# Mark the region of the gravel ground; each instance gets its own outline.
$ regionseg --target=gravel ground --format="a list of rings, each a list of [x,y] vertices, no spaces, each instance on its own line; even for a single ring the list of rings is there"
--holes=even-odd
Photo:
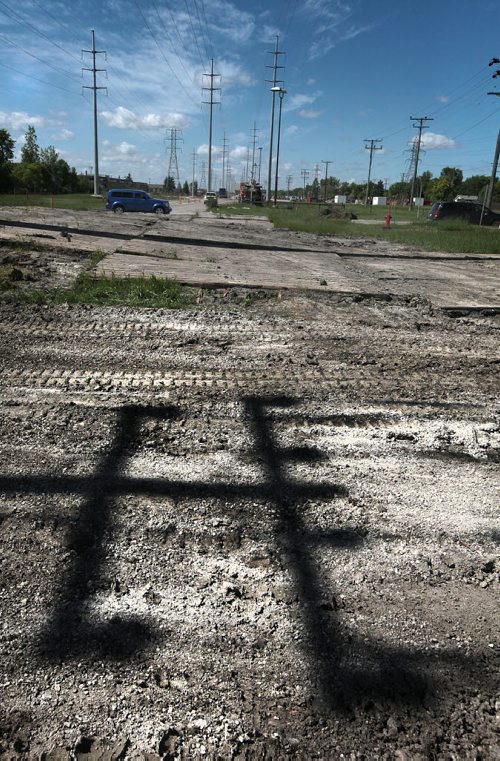
[[[498,463],[500,458],[498,315],[451,317],[420,297],[284,293],[230,288],[202,293],[195,309],[181,311],[0,305],[1,340],[0,541],[0,753],[3,758],[100,759],[492,759],[500,758],[498,681],[499,649]],[[55,257],[42,275],[70,270]]]

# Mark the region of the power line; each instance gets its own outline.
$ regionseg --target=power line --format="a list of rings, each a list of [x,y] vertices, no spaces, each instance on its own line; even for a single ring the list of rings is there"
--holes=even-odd
[[[70,94],[82,98],[81,94],[74,92],[55,84],[46,81],[25,73],[7,64],[0,62],[0,66],[7,68],[22,76],[32,79],[38,82],[63,91]]]
[[[60,74],[65,76],[71,80],[80,84],[79,80],[75,77],[72,77],[68,72],[61,68],[55,65],[50,63],[30,52],[11,40],[7,38],[0,34],[0,38],[5,42],[17,48],[27,55],[31,57],[45,65],[51,68]]]
[[[177,81],[180,85],[182,89],[186,89],[184,85],[180,80],[172,66],[169,61],[165,55],[152,30],[145,16],[139,3],[139,0],[135,0],[138,9],[151,36],[155,43],[162,57]]]
[[[198,21],[198,24],[201,31],[206,55],[208,60],[210,58],[210,54],[209,54],[207,41],[204,28],[201,21],[200,14],[197,2],[197,0],[193,0],[194,5]]]
[[[151,0],[151,2],[155,11],[159,21],[173,50],[179,61],[179,62],[194,86],[194,80],[190,73],[186,68],[183,61],[179,54],[175,51],[173,41],[167,28],[162,19],[157,6],[155,0]]]
[[[192,18],[191,12],[189,8],[188,1],[184,0],[187,11],[190,24],[193,36],[200,59],[200,63],[203,68],[203,58],[198,42],[198,38],[195,31]]]
[[[0,5],[7,9],[7,10],[2,11],[7,15],[18,23],[27,27],[33,31],[37,35],[45,39],[50,43],[75,60],[79,62],[79,59],[60,45],[52,40],[46,35],[42,32],[36,29],[35,27],[25,20],[10,8],[5,3],[0,0]]]

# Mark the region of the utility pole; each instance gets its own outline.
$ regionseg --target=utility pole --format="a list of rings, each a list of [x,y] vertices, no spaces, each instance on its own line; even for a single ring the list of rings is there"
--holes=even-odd
[[[366,192],[365,199],[365,206],[369,205],[368,204],[369,193],[370,187],[371,173],[373,154],[375,150],[381,150],[383,146],[378,146],[377,143],[381,143],[383,141],[380,139],[365,139],[365,149],[370,150],[369,167]]]
[[[226,166],[227,144],[226,135],[225,131],[223,136],[222,155],[222,172],[221,187],[227,188],[226,179]]]
[[[258,148],[259,152],[259,156],[258,175],[258,182],[260,185],[261,181],[261,174],[262,156],[262,152],[263,148],[261,147]]]
[[[498,134],[497,139],[490,180],[487,191],[484,204],[487,208],[491,208],[494,187],[496,180],[499,160],[500,154],[500,129]]]
[[[287,175],[286,179],[287,183],[287,194],[290,195],[290,188],[293,177],[292,175]]]
[[[196,151],[197,150],[193,149],[192,156],[192,179],[191,196],[194,197],[195,193],[195,183],[196,161]]]
[[[500,152],[500,130],[497,137],[497,140],[492,169],[492,172],[485,199],[484,205],[489,208],[491,208],[494,186],[496,181]],[[490,61],[489,66],[496,64],[500,64],[500,59],[494,58]],[[496,91],[488,92],[488,95],[500,96],[500,92]],[[500,70],[498,70],[493,74],[493,78],[500,76]]]
[[[251,175],[252,182],[255,178],[255,171],[256,165],[255,160],[255,156],[257,137],[257,133],[258,131],[254,122],[253,132],[252,151]]]
[[[177,187],[180,183],[177,154],[177,144],[179,141],[183,142],[183,138],[178,136],[182,131],[177,128],[170,128],[170,130],[166,130],[165,141],[169,140],[170,144],[169,153],[169,163],[167,176],[173,178],[176,182]],[[169,131],[171,136],[167,137],[167,136]]]
[[[414,128],[418,129],[417,148],[416,147],[415,163],[410,192],[410,211],[413,207],[413,201],[416,179],[418,171],[418,164],[420,151],[422,132],[424,129],[428,128],[423,122],[433,120],[433,118],[425,117],[414,117],[410,116],[410,119],[419,124],[413,124]]]
[[[267,192],[266,200],[269,204],[271,196],[272,168],[273,138],[274,126],[275,104],[276,89],[278,83],[283,85],[283,80],[277,80],[277,74],[279,69],[284,69],[284,67],[278,65],[279,56],[285,53],[279,51],[279,35],[276,35],[276,43],[274,51],[269,51],[274,57],[274,62],[272,66],[266,66],[273,69],[273,79],[265,81],[272,83],[272,104],[270,126],[269,151],[268,173]]]
[[[91,71],[93,74],[93,86],[83,86],[84,89],[89,89],[93,90],[94,133],[94,196],[99,195],[99,179],[98,156],[98,130],[97,107],[97,90],[104,90],[108,91],[106,87],[98,87],[96,76],[98,72],[102,72],[107,70],[96,68],[96,55],[104,54],[106,58],[106,51],[96,50],[95,45],[95,30],[91,30],[92,38],[92,50],[83,49],[81,54],[88,53],[92,54],[92,68],[83,67],[81,71]]]
[[[301,169],[301,174],[303,181],[304,193],[303,197],[305,201],[306,193],[306,185],[307,179],[309,175],[309,171],[304,169],[302,171]]]
[[[214,79],[220,77],[220,75],[214,73],[214,62],[212,57],[211,62],[211,72],[202,75],[210,78],[210,87],[203,87],[202,90],[208,90],[210,93],[210,101],[202,101],[210,105],[209,120],[209,134],[208,157],[208,186],[207,190],[210,192],[212,188],[212,136],[213,114],[213,106],[220,104],[220,101],[214,101],[214,92],[222,90],[220,89],[222,88],[214,86]]]
[[[205,191],[207,190],[206,181],[206,162],[202,161],[201,169],[200,188],[204,190]]]
[[[327,199],[327,192],[328,172],[328,165],[333,162],[330,160],[321,160],[323,161],[321,162],[325,164],[325,175],[324,196],[324,200],[326,203]]]

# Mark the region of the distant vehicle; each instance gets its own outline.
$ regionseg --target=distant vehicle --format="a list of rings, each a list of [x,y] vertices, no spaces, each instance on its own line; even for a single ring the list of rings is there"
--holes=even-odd
[[[227,188],[219,188],[218,194],[219,198],[224,198],[224,199],[228,198]]]
[[[110,189],[107,193],[107,198],[106,209],[111,210],[115,213],[120,214],[126,212],[152,212],[161,215],[168,215],[171,211],[170,203],[166,200],[152,198],[149,194],[144,191],[131,190],[125,189]]]
[[[207,191],[204,196],[204,199],[205,201],[211,199],[217,199],[217,193],[214,191]]]
[[[469,201],[461,201],[459,202],[437,202],[432,205],[428,215],[428,220],[433,221],[444,219],[462,219],[472,224],[482,224],[486,226],[496,225],[500,227],[500,215],[485,207],[480,204]]]
[[[454,199],[455,202],[464,201],[478,202],[478,196],[466,195],[457,195]]]

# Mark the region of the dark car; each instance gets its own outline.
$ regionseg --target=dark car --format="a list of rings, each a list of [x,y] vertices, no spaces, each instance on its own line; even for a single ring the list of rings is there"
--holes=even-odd
[[[444,219],[448,220],[461,219],[473,224],[492,225],[500,226],[500,215],[485,207],[483,208],[482,204],[468,201],[461,201],[457,202],[437,202],[432,205],[427,218],[432,221]]]
[[[168,215],[171,211],[171,207],[168,201],[152,198],[146,191],[127,189],[110,189],[107,193],[107,198],[106,209],[111,210],[116,213],[131,212],[153,212],[160,215]]]

